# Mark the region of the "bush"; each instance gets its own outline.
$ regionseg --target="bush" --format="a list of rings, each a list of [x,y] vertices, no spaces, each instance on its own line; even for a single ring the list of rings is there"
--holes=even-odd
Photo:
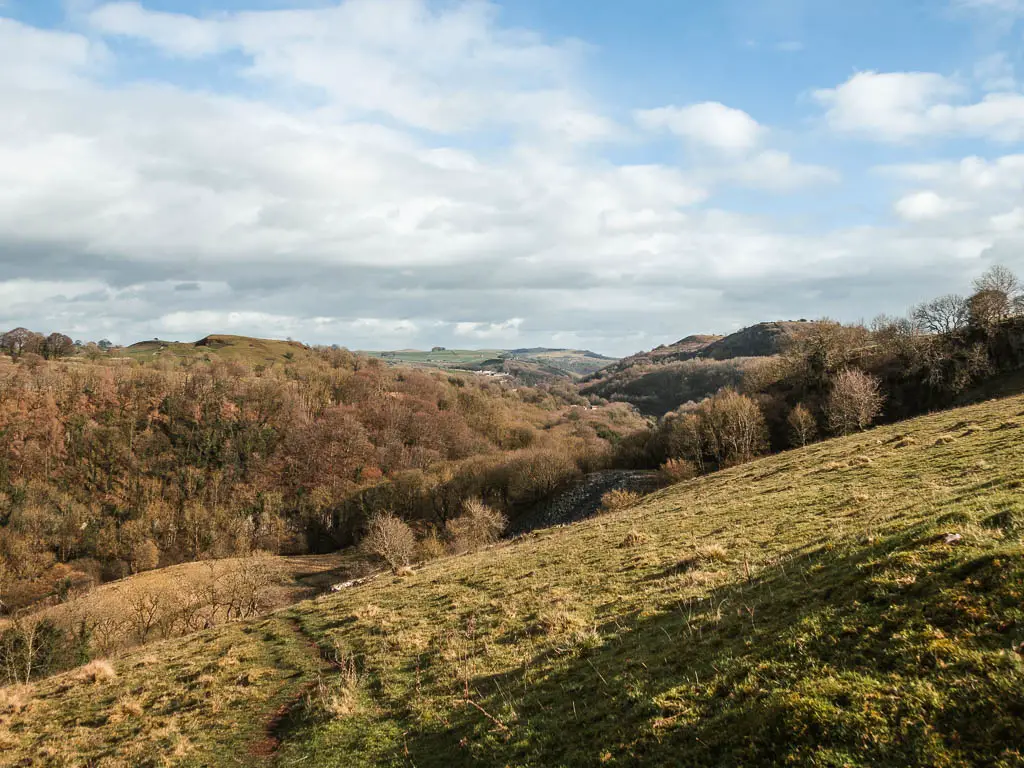
[[[437,559],[444,556],[447,552],[444,544],[432,527],[425,537],[420,540],[418,551],[420,561],[426,562]]]
[[[507,527],[507,518],[501,513],[489,507],[478,499],[471,499],[464,503],[464,513],[461,517],[448,521],[446,527],[456,552],[470,551],[496,542]]]
[[[602,512],[611,512],[623,510],[633,507],[642,500],[642,496],[635,492],[619,489],[615,489],[604,494],[602,498],[601,509]]]
[[[413,531],[405,522],[388,512],[376,514],[370,521],[367,532],[360,543],[360,548],[368,555],[383,561],[394,570],[410,565],[416,552],[417,544]]]

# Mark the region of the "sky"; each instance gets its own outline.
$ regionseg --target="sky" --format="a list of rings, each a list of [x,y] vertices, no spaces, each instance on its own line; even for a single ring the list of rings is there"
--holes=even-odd
[[[1021,80],[1024,0],[436,0],[0,0],[0,329],[19,326],[123,343],[153,338],[195,340],[210,333],[235,333],[365,349],[444,346],[477,348],[576,347],[621,356],[697,333],[725,333],[764,320],[829,317],[852,322],[902,312],[930,296],[968,290],[971,279],[996,262],[1024,273],[1024,97]]]

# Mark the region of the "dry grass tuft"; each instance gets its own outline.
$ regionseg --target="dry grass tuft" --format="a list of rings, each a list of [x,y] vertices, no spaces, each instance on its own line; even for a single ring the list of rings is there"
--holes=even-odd
[[[865,455],[857,455],[850,459],[849,464],[851,466],[864,466],[872,464],[873,460],[869,457]]]
[[[331,660],[336,670],[336,674],[327,679],[320,675],[304,700],[307,714],[324,719],[335,719],[348,717],[359,711],[363,677],[358,667],[355,657],[336,648]]]
[[[617,489],[605,493],[602,498],[601,511],[606,513],[625,510],[636,506],[642,499],[641,495],[631,491]]]
[[[621,548],[632,548],[643,544],[648,541],[648,537],[635,529],[631,529],[627,534],[619,546]]]
[[[950,434],[943,434],[936,439],[934,445],[939,446],[949,444],[954,442],[956,438]]]
[[[140,698],[133,696],[127,696],[118,700],[115,706],[111,717],[113,721],[126,721],[141,718],[144,714],[145,708]]]
[[[117,673],[111,664],[104,660],[93,660],[76,671],[75,675],[76,679],[86,682],[93,683],[99,683],[111,681],[117,679]]]
[[[726,548],[719,544],[708,544],[697,548],[696,555],[699,561],[703,563],[724,562],[728,562],[728,554]]]
[[[895,448],[904,448],[912,446],[917,444],[917,440],[910,436],[905,436],[895,443]]]

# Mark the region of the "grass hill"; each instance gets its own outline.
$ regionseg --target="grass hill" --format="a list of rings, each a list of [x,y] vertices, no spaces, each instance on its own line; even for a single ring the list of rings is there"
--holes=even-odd
[[[592,374],[617,360],[586,350],[531,348],[508,350],[490,349],[468,350],[436,348],[431,351],[407,350],[364,352],[369,355],[383,359],[392,364],[451,369],[461,369],[502,373],[521,379],[526,383],[533,384],[560,378],[573,379]]]
[[[122,349],[121,355],[144,362],[151,361],[163,357],[197,360],[219,360],[237,362],[248,365],[271,364],[309,355],[311,350],[300,342],[265,339],[223,334],[212,334],[194,343],[172,342],[157,339],[137,343]]]
[[[362,766],[591,765],[1024,766],[1024,547],[1024,397],[1011,397],[925,417],[770,457],[671,487],[646,498],[636,507],[563,528],[543,530],[479,553],[435,561],[406,577],[384,575],[367,584],[307,602],[260,620],[232,624],[111,659],[112,670],[95,666],[0,694],[0,761],[10,765]]]

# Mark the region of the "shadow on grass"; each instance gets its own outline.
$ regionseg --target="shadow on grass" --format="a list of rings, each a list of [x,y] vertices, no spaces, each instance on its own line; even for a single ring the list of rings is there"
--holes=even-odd
[[[1018,544],[988,551],[937,544],[934,529],[924,524],[871,544],[835,550],[798,551],[750,581],[718,589],[703,599],[684,601],[652,615],[617,616],[583,644],[557,638],[519,670],[470,678],[467,688],[432,694],[439,710],[425,722],[406,701],[379,701],[375,728],[394,742],[376,744],[376,765],[452,766],[723,765],[905,766],[960,765],[1024,766],[1024,664],[1013,648],[1024,639],[1024,553]],[[310,765],[346,765],[345,756],[321,750]],[[427,654],[416,661],[416,679],[444,660]],[[317,735],[299,730],[285,736],[298,746]],[[676,565],[656,577],[675,579]]]
[[[921,526],[901,536],[841,554],[822,552],[799,558],[753,581],[656,615],[600,627],[601,646],[532,660],[535,675],[507,674],[471,680],[471,704],[456,708],[444,729],[406,734],[407,763],[418,767],[464,765],[867,765],[1024,765],[1024,676],[1019,658],[1008,649],[1024,635],[1019,586],[1024,582],[1024,559],[1019,548],[997,555],[939,547]]]

